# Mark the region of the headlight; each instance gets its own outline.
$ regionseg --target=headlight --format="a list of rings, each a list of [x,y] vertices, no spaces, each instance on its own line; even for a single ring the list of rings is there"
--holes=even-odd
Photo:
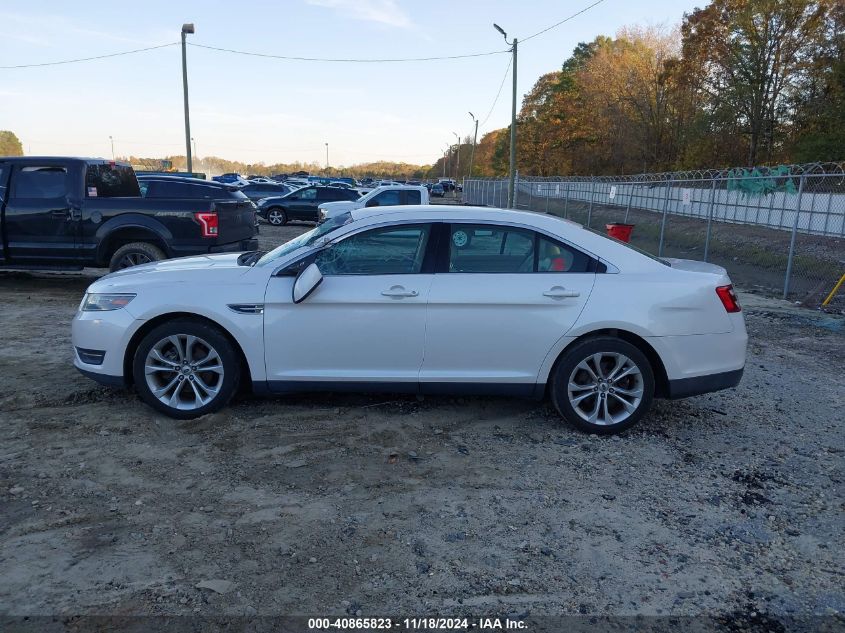
[[[85,311],[111,311],[123,308],[135,298],[136,294],[107,294],[91,293],[84,296],[80,306],[80,310]]]

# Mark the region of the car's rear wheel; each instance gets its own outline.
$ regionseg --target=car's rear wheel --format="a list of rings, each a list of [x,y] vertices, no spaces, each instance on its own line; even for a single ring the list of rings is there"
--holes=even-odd
[[[281,226],[287,224],[287,216],[284,209],[278,208],[271,208],[267,214],[267,219],[270,224],[276,226]]]
[[[653,400],[655,383],[653,371],[647,357],[634,345],[618,338],[607,336],[586,339],[567,350],[558,362],[552,376],[550,391],[552,403],[563,418],[578,429],[591,433],[610,434],[621,432],[636,424],[647,412]]]
[[[178,319],[163,324],[153,329],[143,338],[134,355],[133,366],[134,381],[140,396],[147,404],[173,418],[189,419],[219,410],[226,405],[237,390],[240,377],[240,363],[232,344],[222,332],[207,323],[188,319]]]
[[[110,260],[109,268],[111,272],[127,268],[138,265],[166,259],[165,253],[158,247],[152,244],[144,242],[137,242],[123,245],[115,251]]]

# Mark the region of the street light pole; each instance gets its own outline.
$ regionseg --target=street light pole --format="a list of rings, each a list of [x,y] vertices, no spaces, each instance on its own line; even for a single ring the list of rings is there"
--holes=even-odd
[[[195,158],[199,164],[200,162],[196,145],[196,141],[194,137],[191,137],[191,141],[193,145],[193,152],[192,156],[194,160]]]
[[[193,169],[191,147],[191,140],[189,110],[187,69],[186,54],[186,35],[195,33],[195,29],[193,23],[186,23],[182,25],[181,36],[183,82],[184,110],[187,169],[188,173],[193,173]]]
[[[113,138],[110,134],[109,137],[111,145],[111,149],[112,159],[114,162],[115,158],[114,146],[113,139]]]
[[[328,174],[329,164],[329,146],[328,142],[325,143],[326,151],[326,170]]]
[[[474,160],[474,153],[477,142],[478,120],[471,111],[469,114],[473,120],[475,124],[475,128],[472,147],[471,152],[469,170],[468,176],[472,179],[472,171]]]
[[[516,124],[517,90],[517,50],[518,42],[517,38],[513,38],[512,42],[508,42],[506,33],[501,27],[494,23],[494,28],[502,34],[507,44],[511,45],[512,59],[513,82],[512,99],[512,113],[510,135],[509,185],[508,188],[508,208],[513,208],[515,195],[515,173],[516,151]]]

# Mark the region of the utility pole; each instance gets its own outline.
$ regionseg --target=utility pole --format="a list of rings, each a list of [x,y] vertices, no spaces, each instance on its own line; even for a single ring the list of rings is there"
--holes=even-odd
[[[115,158],[114,145],[113,138],[110,134],[109,136],[110,141],[111,145],[111,149],[112,159],[114,162]]]
[[[326,153],[326,168],[327,174],[328,176],[329,162],[329,146],[328,142],[325,143]]]
[[[189,110],[187,69],[186,54],[186,35],[195,33],[194,23],[186,23],[182,25],[181,36],[183,82],[184,110],[187,169],[188,173],[193,173],[193,169],[191,147],[191,140]]]
[[[478,120],[471,111],[469,114],[473,120],[475,124],[475,129],[473,139],[473,143],[471,151],[469,170],[468,176],[472,179],[472,169],[474,161],[474,153],[477,142]]]
[[[508,188],[508,208],[513,208],[515,196],[515,182],[516,142],[516,118],[517,96],[517,50],[518,42],[517,38],[513,38],[512,42],[508,42],[506,33],[501,27],[494,23],[494,28],[502,34],[507,44],[511,45],[512,59],[512,73],[513,77],[512,104],[512,113],[510,135],[509,187]]]
[[[197,159],[198,163],[199,161],[200,163],[197,150],[196,145],[196,141],[194,137],[190,137],[193,144],[193,158]]]
[[[457,133],[453,132],[453,135],[456,136],[457,142],[456,170],[455,173],[455,196],[457,193],[457,182],[460,176],[459,172],[460,166],[460,158],[461,142],[460,137]]]

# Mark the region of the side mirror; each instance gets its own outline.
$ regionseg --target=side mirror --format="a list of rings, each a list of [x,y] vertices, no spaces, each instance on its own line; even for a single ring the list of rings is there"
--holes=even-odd
[[[379,206],[379,202],[376,199],[372,199],[368,201],[367,202],[365,206],[368,207],[374,207]]]
[[[292,294],[292,299],[295,304],[301,303],[320,285],[323,280],[323,276],[316,263],[312,263],[303,270],[298,275],[293,285]]]

